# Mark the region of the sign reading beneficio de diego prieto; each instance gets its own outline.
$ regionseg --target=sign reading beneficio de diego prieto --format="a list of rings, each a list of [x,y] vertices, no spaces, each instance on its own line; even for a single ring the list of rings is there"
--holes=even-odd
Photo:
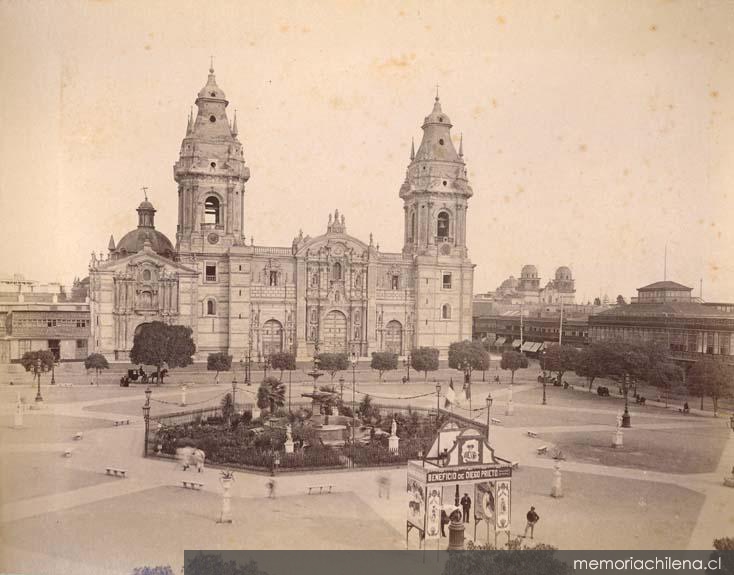
[[[470,481],[501,478],[508,478],[512,476],[512,471],[511,467],[494,467],[479,466],[459,469],[450,469],[432,472],[428,472],[427,477],[427,483],[452,483],[464,481]]]

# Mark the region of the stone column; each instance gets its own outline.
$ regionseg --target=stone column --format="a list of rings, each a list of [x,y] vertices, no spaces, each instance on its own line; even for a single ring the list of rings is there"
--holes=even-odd
[[[513,400],[513,392],[512,385],[510,385],[509,388],[508,402],[507,403],[506,410],[505,414],[508,416],[513,415],[514,411]]]
[[[23,427],[23,405],[21,399],[20,392],[17,392],[17,397],[15,410],[14,415],[14,428],[19,428]]]
[[[555,498],[559,498],[563,497],[562,484],[562,478],[560,468],[560,464],[556,463],[554,467],[554,478],[552,487],[551,492],[551,496]]]
[[[231,510],[231,487],[234,480],[231,478],[221,478],[220,480],[223,489],[221,514],[218,523],[232,523]]]

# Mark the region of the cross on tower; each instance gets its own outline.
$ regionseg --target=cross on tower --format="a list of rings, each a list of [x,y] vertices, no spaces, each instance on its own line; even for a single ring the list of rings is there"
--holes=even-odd
[[[437,82],[436,87],[436,96],[435,98],[437,102],[439,99],[439,85]]]
[[[143,186],[142,188],[141,188],[144,193],[145,201],[148,201],[148,198],[147,193],[148,187]]]

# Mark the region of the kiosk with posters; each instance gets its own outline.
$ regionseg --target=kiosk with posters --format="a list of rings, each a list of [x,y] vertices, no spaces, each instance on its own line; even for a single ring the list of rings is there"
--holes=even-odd
[[[465,525],[473,523],[475,541],[477,537],[477,524],[486,522],[488,544],[492,532],[496,548],[498,532],[509,532],[511,520],[511,490],[512,462],[496,456],[485,435],[479,428],[461,427],[454,423],[447,423],[440,430],[425,458],[408,462],[407,475],[408,506],[406,528],[406,547],[409,547],[409,536],[412,530],[418,530],[419,546],[425,548],[425,540],[436,540],[437,549],[441,546],[441,539],[449,535],[449,549],[463,549]],[[447,535],[445,528],[450,518]]]

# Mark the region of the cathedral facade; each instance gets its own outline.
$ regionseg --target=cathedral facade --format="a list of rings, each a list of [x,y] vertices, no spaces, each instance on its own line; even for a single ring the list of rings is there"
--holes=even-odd
[[[422,140],[417,152],[412,145],[406,176],[399,191],[404,211],[404,244],[401,252],[382,252],[371,236],[367,242],[348,235],[346,217],[337,211],[328,215],[325,229],[311,237],[300,232],[288,247],[259,246],[245,240],[244,193],[251,173],[245,163],[235,117],[231,123],[226,112],[228,102],[211,68],[208,80],[196,98],[197,116],[191,115],[173,172],[178,188],[178,221],[175,247],[154,225],[155,208],[147,199],[138,206],[139,226],[116,243],[111,236],[107,256],[91,256],[89,290],[93,349],[111,360],[127,361],[137,327],[154,320],[191,326],[197,348],[196,361],[204,361],[209,353],[224,351],[237,360],[247,357],[261,358],[278,351],[292,351],[302,361],[318,351],[354,353],[364,357],[375,351],[388,351],[401,355],[418,346],[438,347],[444,354],[452,342],[471,338],[472,320],[473,268],[466,246],[466,214],[471,193],[461,143],[457,152],[451,139],[449,119],[436,96],[432,112],[424,119]]]

